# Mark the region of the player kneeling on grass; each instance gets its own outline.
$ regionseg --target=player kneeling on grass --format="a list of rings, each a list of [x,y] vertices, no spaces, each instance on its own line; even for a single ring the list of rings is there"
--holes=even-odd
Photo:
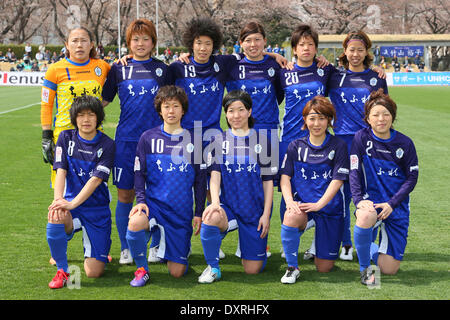
[[[343,182],[349,178],[349,164],[347,148],[344,141],[330,134],[327,129],[332,127],[332,122],[335,118],[335,109],[329,100],[321,96],[316,96],[306,104],[302,112],[304,123],[303,130],[308,129],[307,136],[294,140],[290,143],[282,165],[280,186],[287,208],[281,228],[281,239],[288,266],[286,273],[281,279],[281,283],[294,284],[300,275],[300,271],[298,267],[298,252],[300,240],[309,220],[314,220],[315,226],[315,244],[316,248],[315,261],[316,268],[320,272],[330,272],[338,256],[344,224],[344,215],[349,213],[344,211],[344,203]],[[297,192],[292,194],[291,182]]]
[[[379,266],[381,272],[385,274],[394,274],[398,271],[406,247],[409,222],[409,194],[413,191],[418,179],[418,160],[414,144],[410,138],[393,129],[392,125],[396,116],[397,106],[393,100],[380,89],[372,94],[364,106],[365,122],[370,126],[357,132],[351,146],[350,161],[350,184],[353,200],[356,206],[356,221],[354,229],[354,240],[360,266],[361,284],[375,285],[376,280],[373,269],[370,264],[371,259]],[[374,243],[378,226],[380,226],[380,233],[379,246]]]
[[[75,98],[70,110],[70,120],[76,129],[67,130],[60,133],[55,150],[54,169],[56,173],[54,188],[54,199],[48,210],[47,239],[52,256],[56,262],[58,270],[56,275],[48,286],[53,289],[62,288],[68,279],[67,244],[75,232],[83,230],[84,264],[86,275],[93,278],[100,277],[104,271],[111,243],[111,212],[109,207],[110,195],[107,184],[110,172],[114,162],[115,145],[113,140],[103,133],[97,130],[104,118],[104,111],[100,100],[91,96],[83,96]]]
[[[278,154],[274,154],[275,165],[272,160],[270,142],[266,136],[252,129],[254,121],[251,115],[252,109],[252,101],[250,96],[246,91],[236,90],[227,94],[223,100],[223,105],[229,130],[216,137],[210,146],[211,150],[208,162],[211,175],[210,183],[211,203],[205,210],[202,217],[203,221],[200,233],[205,259],[208,266],[198,278],[198,283],[211,283],[221,278],[221,272],[219,266],[219,251],[222,239],[230,229],[228,215],[232,214],[237,221],[239,233],[239,244],[244,271],[248,274],[257,274],[263,270],[267,260],[266,252],[273,198],[273,177],[277,172]]]
[[[149,280],[149,270],[146,255],[148,242],[152,233],[159,229],[160,235],[160,243],[158,251],[158,258],[166,260],[170,275],[177,278],[183,276],[188,268],[188,258],[193,230],[192,219],[196,230],[196,235],[200,232],[201,218],[206,198],[206,171],[201,164],[201,145],[194,145],[194,139],[189,132],[181,127],[181,120],[188,110],[188,101],[184,89],[172,85],[162,87],[158,92],[154,101],[156,110],[163,120],[163,124],[143,133],[138,143],[135,162],[135,178],[136,204],[130,212],[126,238],[137,268],[134,279],[129,284],[134,287],[144,286]],[[196,209],[194,218],[193,202],[195,196]],[[200,159],[195,158],[197,153]]]

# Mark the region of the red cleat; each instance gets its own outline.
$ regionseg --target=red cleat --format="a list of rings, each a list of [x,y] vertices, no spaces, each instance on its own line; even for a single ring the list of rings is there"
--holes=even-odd
[[[49,284],[49,288],[54,289],[58,289],[64,287],[64,286],[67,282],[69,275],[69,273],[64,272],[63,269],[59,269],[56,274],[55,276]]]

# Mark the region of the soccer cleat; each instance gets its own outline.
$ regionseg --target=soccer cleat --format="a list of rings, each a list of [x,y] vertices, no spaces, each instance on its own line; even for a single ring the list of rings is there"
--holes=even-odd
[[[52,256],[49,261],[49,264],[56,266],[56,262],[53,258]]]
[[[288,267],[285,274],[281,279],[281,283],[286,284],[294,284],[296,281],[300,276],[300,271],[298,268],[292,267]]]
[[[63,269],[59,269],[56,274],[55,276],[49,284],[48,283],[49,288],[54,289],[58,289],[64,287],[64,286],[67,282],[69,277],[69,273],[64,272],[64,270]]]
[[[303,256],[303,258],[304,260],[308,260],[313,259],[315,255],[312,253],[310,249],[306,250]]]
[[[219,259],[224,259],[225,258],[225,254],[220,247],[219,252]]]
[[[361,282],[364,285],[369,285],[367,286],[375,285],[376,281],[376,278],[373,270],[370,265],[369,267],[360,272]]]
[[[266,257],[269,258],[271,256],[270,247],[271,246],[267,246],[266,249]]]
[[[160,258],[157,256],[158,252],[158,247],[157,246],[149,248],[148,257],[148,262],[153,263],[160,262]]]
[[[199,277],[198,280],[199,283],[211,283],[217,281],[221,279],[221,274],[220,269],[216,268],[212,268],[209,264],[208,266],[202,273]]]
[[[119,264],[123,265],[127,264],[131,264],[133,263],[133,259],[132,257],[129,249],[125,249],[123,250],[122,250],[120,255]]]
[[[135,277],[130,283],[131,286],[136,287],[141,287],[146,285],[146,284],[149,280],[150,279],[148,271],[147,271],[142,267],[140,268],[138,268],[135,273]]]
[[[344,246],[341,251],[340,258],[341,260],[352,261],[353,259],[353,247],[349,246]]]
[[[112,261],[112,257],[109,253],[107,257],[109,263],[113,262]]]

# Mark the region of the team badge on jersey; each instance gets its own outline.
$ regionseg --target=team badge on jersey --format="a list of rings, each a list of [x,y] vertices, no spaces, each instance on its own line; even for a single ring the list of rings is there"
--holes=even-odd
[[[331,160],[333,160],[335,155],[335,150],[333,150],[329,153],[328,158]]]
[[[103,149],[101,148],[97,151],[97,155],[99,159],[103,153]]]
[[[96,75],[100,77],[102,74],[102,70],[101,68],[97,66],[98,67],[95,67],[94,71]]]
[[[163,73],[162,69],[160,68],[158,68],[154,71],[156,71],[156,75],[159,77],[161,77]]]
[[[377,82],[377,79],[373,77],[373,78],[370,79],[370,85],[372,86],[376,86]]]
[[[194,150],[194,145],[192,143],[188,143],[186,147],[187,152],[192,153]]]
[[[268,74],[271,78],[272,77],[275,75],[275,71],[272,67],[268,69]]]
[[[323,77],[324,73],[324,70],[319,68],[317,70],[317,74],[321,77]]]
[[[219,72],[220,70],[220,69],[217,63],[215,61],[214,66],[214,68],[215,72]]]
[[[256,144],[254,148],[254,149],[257,154],[261,153],[262,149],[262,146],[260,144]]]
[[[403,157],[404,153],[403,149],[402,148],[398,148],[396,151],[396,154],[397,158],[401,159]]]

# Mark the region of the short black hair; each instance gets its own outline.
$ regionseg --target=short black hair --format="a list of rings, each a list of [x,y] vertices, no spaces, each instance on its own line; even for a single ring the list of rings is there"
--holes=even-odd
[[[191,54],[193,54],[193,44],[195,39],[201,36],[207,36],[211,38],[213,42],[213,53],[220,49],[223,39],[223,35],[220,27],[215,21],[210,18],[206,17],[192,19],[188,24],[184,32],[182,37],[184,45],[188,48]]]
[[[101,125],[105,117],[105,114],[103,106],[100,100],[93,96],[83,95],[78,97],[74,98],[72,105],[69,112],[70,116],[71,122],[76,129],[77,127],[76,118],[79,113],[85,110],[91,110],[96,114],[97,118],[97,129]]]
[[[162,120],[161,113],[161,104],[165,101],[175,99],[179,101],[182,106],[183,111],[185,116],[188,111],[188,98],[184,90],[180,87],[173,85],[167,85],[162,87],[158,90],[157,94],[154,99],[154,105],[157,112]]]
[[[252,101],[251,97],[246,91],[242,90],[233,90],[228,93],[224,98],[222,104],[226,115],[228,108],[233,102],[238,101],[242,102],[246,109],[248,110],[252,109]],[[255,121],[252,115],[251,114],[248,120],[248,124],[249,128],[253,128],[254,126]],[[228,121],[226,119],[228,127],[231,127]]]

